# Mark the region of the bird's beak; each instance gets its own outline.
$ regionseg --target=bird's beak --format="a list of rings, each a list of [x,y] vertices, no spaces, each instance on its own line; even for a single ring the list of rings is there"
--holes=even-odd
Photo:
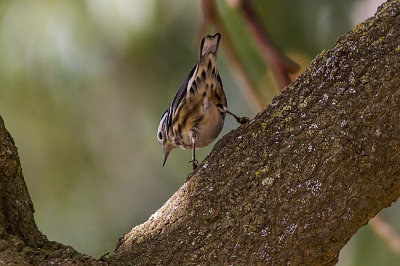
[[[163,149],[163,161],[162,165],[164,166],[168,157],[168,156],[170,152],[170,150],[167,150]]]

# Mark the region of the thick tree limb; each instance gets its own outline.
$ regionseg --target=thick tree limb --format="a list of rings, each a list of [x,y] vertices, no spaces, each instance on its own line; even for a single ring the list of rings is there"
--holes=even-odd
[[[116,252],[111,258],[112,262],[126,261],[136,264],[181,264],[232,263],[245,265],[249,263],[272,264],[285,264],[290,262],[295,265],[333,264],[337,262],[339,251],[356,231],[381,210],[399,197],[400,193],[400,34],[400,1],[390,1],[382,7],[374,18],[369,19],[341,38],[331,50],[320,54],[305,73],[281,93],[268,108],[258,114],[252,122],[224,136],[215,146],[212,152],[192,175],[189,181],[145,223],[136,227],[122,238]]]
[[[183,186],[146,222],[122,237],[115,252],[107,261],[112,264],[226,264],[333,264],[337,261],[339,251],[356,231],[383,208],[387,207],[400,196],[400,1],[391,0],[382,6],[374,17],[361,24],[340,39],[330,51],[321,53],[312,63],[309,69],[278,96],[270,106],[256,116],[252,122],[224,136],[215,146],[211,153]],[[69,263],[102,263],[60,244],[48,241],[37,229],[33,217],[33,207],[24,182],[15,145],[0,118],[0,265],[12,262],[17,264],[62,262]]]
[[[22,174],[20,161],[14,141],[6,129],[3,121],[0,115],[0,265],[13,265],[64,263],[68,264],[77,263],[99,264],[101,263],[88,256],[77,252],[71,247],[65,246],[56,242],[48,241],[46,237],[40,233],[36,226],[33,216],[34,209]]]

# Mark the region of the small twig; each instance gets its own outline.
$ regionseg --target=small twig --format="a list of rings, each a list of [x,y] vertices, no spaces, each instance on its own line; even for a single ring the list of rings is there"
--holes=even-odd
[[[398,254],[400,254],[400,238],[390,225],[385,222],[377,216],[374,217],[374,218],[369,221],[369,223],[371,227],[388,245],[392,250]]]
[[[255,40],[260,52],[266,61],[270,65],[278,85],[281,90],[292,82],[289,73],[294,73],[299,70],[299,65],[281,53],[271,40],[268,33],[261,23],[259,18],[253,8],[251,4],[248,0],[238,0],[233,3],[239,6],[241,10],[250,32]]]
[[[259,111],[264,107],[264,103],[261,98],[256,91],[255,86],[246,72],[244,67],[235,49],[232,41],[229,36],[229,35],[218,14],[215,5],[214,0],[202,0],[202,7],[205,20],[213,24],[217,31],[221,33],[223,37],[223,40],[222,44],[227,57],[235,73],[235,77],[241,85],[240,87],[242,88],[244,93],[251,105],[254,111]]]

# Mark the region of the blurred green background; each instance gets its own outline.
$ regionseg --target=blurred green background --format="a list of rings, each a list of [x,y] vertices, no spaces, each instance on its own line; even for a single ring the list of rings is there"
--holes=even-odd
[[[161,150],[156,138],[156,132],[161,115],[170,104],[180,83],[196,62],[199,48],[198,31],[202,22],[201,1],[157,0],[128,0],[42,1],[2,0],[0,6],[0,112],[19,149],[24,174],[36,211],[35,216],[38,227],[49,239],[71,245],[79,251],[97,257],[113,250],[118,238],[136,225],[143,222],[169,198],[182,184],[190,170],[190,151],[174,150],[163,169],[161,165]],[[304,69],[321,50],[330,48],[338,37],[375,12],[381,1],[369,0],[305,1],[273,0],[253,2],[274,42]],[[219,0],[218,9],[249,74],[265,95],[273,95],[278,92],[267,64],[260,57],[238,11],[225,1]],[[341,252],[339,265],[399,265],[400,257],[367,225],[362,228]],[[231,111],[252,117],[254,113],[236,83],[223,49],[219,55],[219,67]],[[399,233],[399,204],[395,204],[380,215]],[[236,123],[228,116],[222,135],[237,127]],[[198,152],[198,157],[201,161],[211,149],[212,145]],[[272,99],[265,97],[265,104]],[[215,32],[209,26],[208,33]]]

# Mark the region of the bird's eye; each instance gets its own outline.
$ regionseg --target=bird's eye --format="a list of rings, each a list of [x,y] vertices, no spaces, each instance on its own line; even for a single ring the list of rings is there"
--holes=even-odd
[[[158,132],[158,136],[159,140],[162,140],[162,132],[160,132],[162,131]]]

